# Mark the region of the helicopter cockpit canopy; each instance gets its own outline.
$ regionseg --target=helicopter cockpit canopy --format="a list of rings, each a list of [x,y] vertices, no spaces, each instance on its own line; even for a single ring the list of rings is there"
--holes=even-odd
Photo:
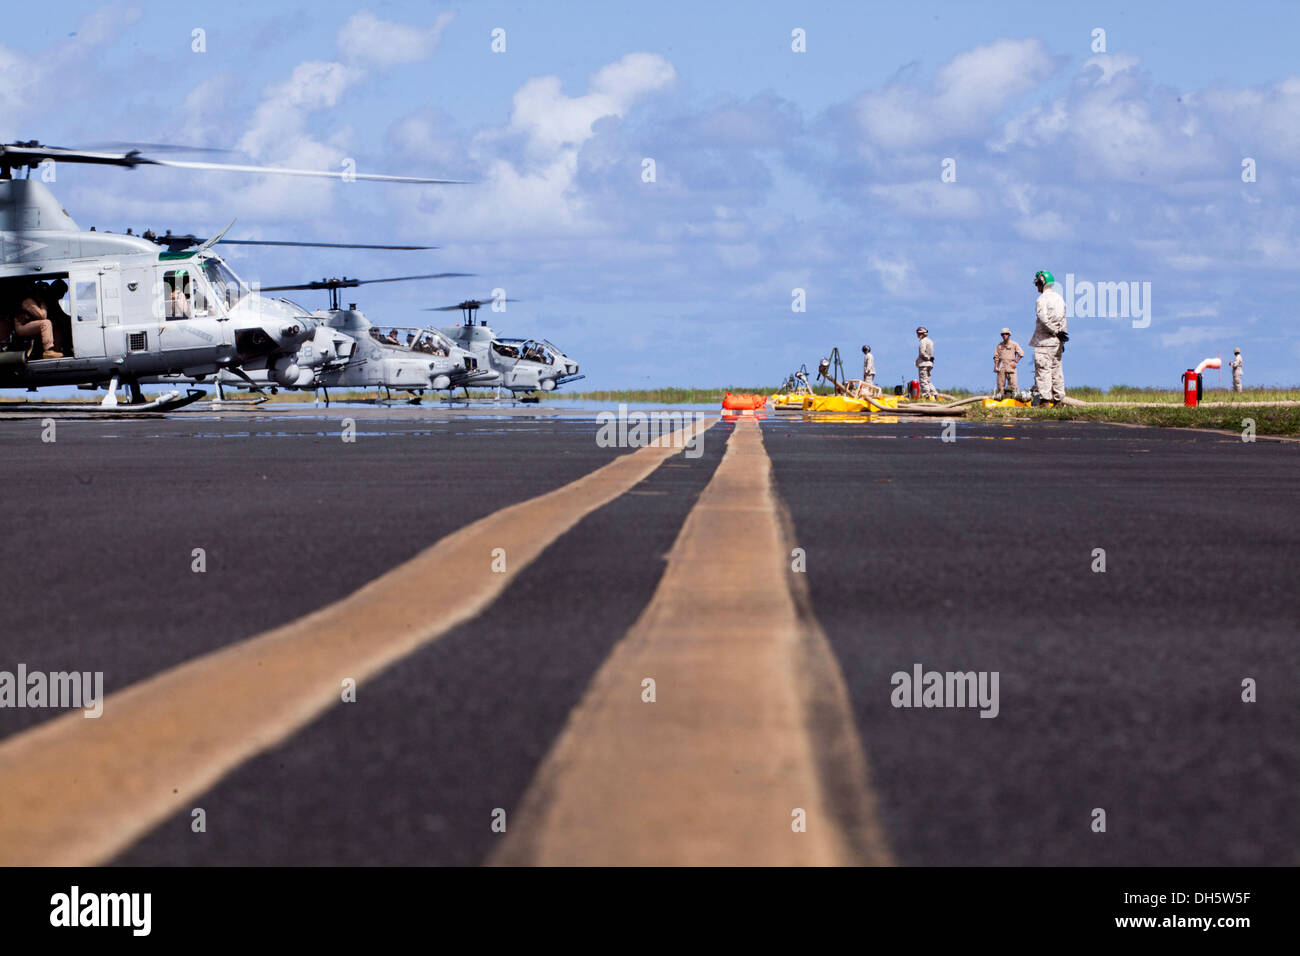
[[[305,314],[310,315],[312,311],[293,300],[283,297],[276,297],[276,300],[284,304],[293,310]]]
[[[455,347],[451,339],[441,332],[432,328],[421,329],[409,327],[371,327],[368,332],[373,339],[390,348],[394,347],[407,351],[441,357],[448,357]]]
[[[414,351],[441,356],[450,356],[455,346],[450,338],[440,331],[432,328],[427,328],[416,333],[416,337],[410,344],[410,348]]]
[[[175,320],[221,316],[228,312],[251,291],[220,259],[212,258],[199,261],[191,260],[177,262],[163,272],[163,299],[164,315],[167,320]]]
[[[251,293],[249,287],[240,280],[220,258],[210,257],[202,260],[202,271],[210,283],[218,299],[227,310],[231,309],[245,296]]]
[[[507,339],[501,339],[494,342],[492,346],[495,351],[505,357],[537,362],[549,365],[554,363],[554,353],[558,351],[544,342],[535,340]]]

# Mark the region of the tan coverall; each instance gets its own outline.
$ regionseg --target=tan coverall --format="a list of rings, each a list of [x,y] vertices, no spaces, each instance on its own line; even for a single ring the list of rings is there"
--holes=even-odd
[[[1242,392],[1243,363],[1240,354],[1237,354],[1229,365],[1232,371],[1233,392]]]
[[[918,339],[918,356],[915,362],[918,372],[919,391],[921,397],[932,397],[937,396],[937,392],[931,381],[931,373],[934,363],[934,345],[928,334]]]
[[[1065,396],[1062,362],[1063,344],[1058,337],[1058,333],[1067,331],[1067,324],[1064,300],[1054,287],[1047,287],[1036,299],[1036,326],[1029,344],[1034,350],[1035,384],[1039,394],[1043,400],[1062,401]]]
[[[871,353],[864,354],[864,367],[862,380],[865,385],[869,387],[874,385],[875,369],[874,355]]]
[[[182,286],[178,285],[172,289],[170,297],[170,306],[169,319],[187,319],[192,318],[192,307],[189,297]]]
[[[48,319],[45,306],[32,296],[27,296],[21,301],[18,312],[13,316],[14,333],[25,338],[40,337],[43,352],[54,351],[54,332],[53,323]]]
[[[994,353],[994,368],[996,376],[996,387],[995,394],[1002,394],[1007,385],[1014,391],[1018,389],[1018,378],[1016,368],[1019,361],[1025,354],[1023,348],[1013,340],[1009,340],[1005,343],[999,341]]]

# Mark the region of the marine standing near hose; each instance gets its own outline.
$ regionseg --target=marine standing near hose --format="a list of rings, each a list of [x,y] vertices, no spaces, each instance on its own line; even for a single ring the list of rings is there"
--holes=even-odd
[[[869,345],[864,345],[862,349],[864,356],[864,362],[862,380],[865,386],[869,388],[874,386],[874,379],[876,372],[874,358]]]
[[[1234,349],[1234,358],[1230,364],[1232,372],[1233,392],[1242,392],[1243,365],[1240,348]]]
[[[995,395],[1002,395],[1008,387],[1014,392],[1018,389],[1017,364],[1024,356],[1024,350],[1019,344],[1011,339],[1011,330],[1004,327],[1001,331],[1001,340],[995,348],[994,359],[994,368],[996,379]]]
[[[932,340],[928,336],[928,331],[924,326],[916,328],[916,333],[918,337],[918,356],[915,363],[918,370],[919,393],[921,398],[930,397],[937,397],[937,392],[933,385],[931,378],[932,369],[934,364],[934,348]]]
[[[1064,346],[1068,339],[1064,300],[1054,288],[1054,277],[1049,271],[1040,271],[1035,274],[1034,282],[1039,294],[1036,301],[1036,323],[1034,332],[1029,344],[1034,350],[1036,403],[1061,402],[1065,396],[1062,360]]]

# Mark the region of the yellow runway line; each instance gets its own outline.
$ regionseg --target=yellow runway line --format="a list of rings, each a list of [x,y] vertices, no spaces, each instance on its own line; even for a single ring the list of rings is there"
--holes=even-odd
[[[654,598],[604,663],[533,781],[492,862],[502,864],[607,865],[785,865],[890,864],[892,859],[875,816],[874,799],[838,665],[811,615],[791,564],[789,526],[775,493],[759,427],[752,419],[737,423],[719,468],[681,528]],[[653,679],[656,701],[644,701],[645,679]],[[805,832],[795,832],[800,810],[806,821]]]
[[[667,435],[653,445],[622,456],[560,489],[500,510],[456,532],[342,600],[284,626],[186,662],[107,697],[100,719],[85,719],[78,710],[0,742],[0,865],[85,865],[107,861],[173,813],[192,806],[196,798],[242,762],[281,742],[341,699],[343,681],[350,677],[360,683],[485,609],[523,568],[586,515],[626,492],[682,448]],[[493,549],[505,549],[506,572],[492,572]],[[709,428],[716,418],[687,425],[694,433]]]

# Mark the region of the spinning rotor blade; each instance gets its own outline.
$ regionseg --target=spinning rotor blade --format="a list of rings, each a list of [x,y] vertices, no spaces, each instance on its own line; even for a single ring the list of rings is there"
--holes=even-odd
[[[145,163],[162,166],[206,170],[261,173],[305,177],[339,179],[344,181],[359,180],[408,183],[415,184],[470,184],[467,181],[444,179],[333,171],[306,170],[281,167],[164,160],[140,160]]]
[[[230,245],[336,248],[345,249],[361,249],[395,251],[422,251],[439,249],[436,246],[376,244],[313,242],[266,240],[252,240],[228,239],[223,237],[218,240],[218,244]],[[180,251],[206,242],[203,238],[190,234],[181,235],[169,233],[162,235],[153,235],[145,232],[144,237],[168,247],[169,251]]]
[[[410,251],[435,250],[438,246],[371,244],[282,241],[266,240],[253,240],[221,239],[219,243],[227,245],[291,246],[296,247],[308,247]]]
[[[306,170],[279,167],[177,160],[155,159],[142,155],[141,148],[90,150],[44,146],[36,141],[0,144],[0,171],[7,173],[15,168],[36,166],[48,159],[68,163],[111,165],[133,168],[140,165],[149,165],[208,170],[259,173],[333,179],[396,182],[419,184],[466,184],[468,181],[338,171]],[[167,147],[165,151],[184,151],[187,147]]]
[[[217,147],[179,145],[173,144],[111,142],[99,142],[85,145],[84,149],[109,152],[119,152],[148,150],[152,152],[174,152],[224,154],[234,154],[235,150]]]
[[[115,165],[129,167],[154,162],[138,155],[138,151],[119,152],[110,150],[102,151],[76,150],[43,146],[35,141],[28,143],[0,144],[0,167],[6,170],[27,166],[33,167],[48,159],[64,162],[87,164]]]
[[[340,278],[320,280],[306,283],[274,286],[262,286],[259,291],[323,290],[345,288],[351,288],[367,284],[430,279],[436,279],[458,277],[468,277],[473,274],[453,273],[417,275],[364,280],[352,278]]]
[[[422,311],[453,311],[476,310],[486,305],[490,305],[496,302],[518,302],[522,300],[511,298],[503,299],[467,300],[457,304],[443,307],[425,307]]]

